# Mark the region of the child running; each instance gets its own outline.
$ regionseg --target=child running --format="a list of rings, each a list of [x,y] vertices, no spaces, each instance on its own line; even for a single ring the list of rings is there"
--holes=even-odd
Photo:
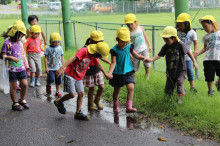
[[[205,15],[207,16],[202,17],[199,21],[204,29],[207,33],[207,34],[203,36],[202,41],[204,43],[204,47],[203,49],[199,51],[198,56],[204,53],[205,53],[203,62],[204,68],[205,81],[207,82],[208,88],[208,95],[213,95],[215,91],[213,89],[213,83],[215,76],[215,72],[217,76],[220,77],[220,34],[219,27],[215,20],[213,16],[209,15]],[[218,79],[217,90],[220,91],[220,82]]]
[[[57,71],[56,74],[58,76],[65,71],[64,78],[64,92],[68,92],[69,93],[60,98],[57,98],[54,102],[54,103],[58,110],[61,114],[66,114],[66,110],[63,103],[65,101],[75,97],[77,91],[78,96],[77,99],[77,106],[75,115],[75,119],[82,120],[89,120],[89,117],[86,115],[81,111],[81,107],[83,102],[84,89],[83,84],[83,77],[84,77],[89,66],[93,65],[97,65],[107,78],[109,78],[106,73],[105,71],[99,62],[98,58],[103,58],[107,59],[108,57],[109,51],[110,49],[107,43],[103,42],[100,42],[96,44],[91,44],[77,51],[77,53],[63,64]]]
[[[126,113],[130,113],[137,112],[137,109],[132,107],[133,98],[134,90],[134,78],[132,74],[134,69],[131,62],[130,53],[134,55],[136,58],[144,60],[145,58],[146,57],[140,55],[133,50],[134,46],[129,44],[130,38],[130,33],[128,29],[124,27],[122,27],[117,30],[117,35],[116,39],[118,43],[112,48],[110,52],[111,54],[111,64],[109,70],[108,76],[110,77],[109,84],[114,87],[113,98],[113,110],[115,114],[119,113],[119,93],[122,86],[126,85],[128,91],[127,96],[126,109]]]
[[[50,35],[50,43],[51,45],[46,48],[45,53],[45,67],[47,75],[47,83],[46,87],[47,99],[50,100],[51,100],[51,96],[50,98],[51,92],[51,85],[55,80],[56,88],[56,92],[55,97],[57,97],[57,98],[62,96],[60,92],[60,86],[62,81],[61,76],[61,75],[57,78],[55,74],[58,69],[64,64],[64,53],[62,47],[60,46],[61,38],[60,34],[55,32]]]
[[[190,15],[186,13],[181,13],[177,18],[176,23],[177,21],[177,32],[178,36],[183,43],[184,41],[184,43],[191,52],[192,52],[191,45],[192,47],[192,42],[194,45],[194,50],[193,55],[196,56],[198,52],[199,47],[198,45],[197,36],[196,32],[192,29],[190,18]],[[190,91],[194,92],[198,92],[197,91],[194,84],[195,77],[194,77],[192,61],[188,55],[186,53],[185,57],[187,70],[188,81],[190,82]]]
[[[26,36],[26,29],[24,23],[21,21],[15,21],[15,22],[11,29],[8,33],[7,36],[10,38],[6,40],[5,41],[2,47],[1,54],[1,58],[8,60],[9,60],[9,67],[8,65],[9,73],[10,91],[10,95],[13,103],[12,106],[12,110],[20,111],[23,110],[22,106],[27,109],[29,109],[29,105],[27,103],[25,99],[25,97],[27,90],[27,76],[26,72],[21,56],[21,49],[19,41],[21,41],[22,38],[25,34]],[[17,102],[16,93],[17,80],[19,80],[21,85],[21,90],[19,99]]]
[[[198,69],[198,66],[194,57],[190,50],[186,47],[184,43],[180,41],[177,35],[177,31],[174,27],[170,26],[167,27],[165,27],[163,31],[160,35],[164,40],[165,44],[161,49],[159,53],[151,59],[147,59],[148,63],[156,60],[160,58],[161,57],[166,56],[166,74],[167,78],[165,88],[165,93],[169,95],[172,95],[176,85],[177,85],[177,91],[179,98],[178,104],[182,104],[182,100],[184,91],[184,84],[186,73],[186,67],[185,54],[188,54],[191,59],[192,59],[195,69]]]
[[[98,108],[100,110],[104,109],[103,108],[103,106],[100,101],[101,100],[101,96],[103,92],[104,88],[104,81],[103,74],[100,70],[97,65],[93,65],[95,66],[89,66],[89,68],[86,73],[83,79],[83,83],[85,87],[89,87],[88,96],[88,110],[95,110]],[[92,31],[89,37],[86,42],[85,46],[87,46],[90,44],[96,44],[99,42],[103,42],[104,40],[103,32],[94,30],[95,31]],[[95,96],[95,98],[93,101],[93,96],[95,88],[95,85],[99,87],[98,88],[97,92]],[[99,58],[103,61],[109,64],[111,63],[107,60],[103,58]],[[97,108],[94,105],[94,103],[96,104]]]
[[[40,85],[40,81],[41,67],[41,54],[40,54],[43,49],[42,47],[42,43],[40,38],[39,37],[39,36],[41,32],[41,28],[37,25],[33,25],[30,29],[31,35],[31,37],[27,38],[27,42],[25,43],[26,51],[28,55],[28,61],[30,69],[30,82],[29,86],[32,87],[34,87],[35,85],[35,75],[36,77],[36,86],[41,86]]]
[[[137,19],[136,21],[136,16],[133,14],[127,14],[125,17],[125,23],[129,29],[130,30],[131,42],[133,45],[134,43],[134,51],[141,55],[145,57],[149,57],[148,48],[150,53],[151,51],[152,53],[152,49],[148,38],[143,27],[139,25]],[[136,72],[138,71],[140,64],[140,60],[136,58],[135,59],[135,55],[134,58],[132,56],[133,62],[132,62],[134,69],[134,78],[136,75],[135,71]],[[146,75],[145,74],[147,80],[148,78],[149,80],[150,72],[151,63],[149,63],[145,62],[144,64]],[[147,42],[147,46],[146,44]]]

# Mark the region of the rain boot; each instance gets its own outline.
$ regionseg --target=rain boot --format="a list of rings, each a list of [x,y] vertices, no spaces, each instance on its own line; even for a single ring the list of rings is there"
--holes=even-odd
[[[98,109],[94,106],[94,102],[92,98],[90,98],[92,99],[88,98],[88,110],[96,110]]]
[[[37,77],[36,80],[36,86],[40,86],[40,77]]]
[[[118,101],[114,102],[113,100],[113,109],[114,113],[119,113],[119,102]]]
[[[128,100],[126,103],[126,113],[132,113],[137,112],[137,109],[136,108],[132,108],[132,100]]]
[[[30,78],[30,82],[29,86],[32,87],[36,86],[35,85],[35,77],[31,77],[33,78]]]
[[[95,97],[94,103],[95,103],[99,110],[103,110],[103,106],[100,101],[101,97],[102,96],[98,97]]]

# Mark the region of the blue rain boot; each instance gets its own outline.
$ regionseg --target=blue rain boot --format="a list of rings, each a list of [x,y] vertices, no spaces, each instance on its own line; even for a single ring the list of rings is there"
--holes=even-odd
[[[40,86],[40,77],[37,77],[36,80],[36,86]]]
[[[32,87],[36,86],[35,85],[35,77],[31,78],[30,77],[30,82],[29,86]]]

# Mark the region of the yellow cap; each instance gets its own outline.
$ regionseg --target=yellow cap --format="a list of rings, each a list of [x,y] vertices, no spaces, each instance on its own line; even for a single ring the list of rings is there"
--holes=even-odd
[[[55,32],[54,32],[50,34],[50,42],[57,41],[61,41],[61,37],[59,33]]]
[[[15,33],[18,31],[22,32],[25,36],[26,34],[26,28],[23,22],[21,21],[16,21],[16,23],[14,23],[8,34],[8,36],[13,37],[14,37]]]
[[[117,32],[117,38],[118,38],[123,41],[125,42],[130,41],[130,32],[127,28],[123,27],[122,27],[118,29]]]
[[[130,13],[131,14],[127,14],[125,17],[125,24],[130,23],[134,23],[132,22],[136,21],[136,16],[134,14]]]
[[[217,23],[216,22],[214,17],[210,15],[207,15],[205,16],[200,19],[199,20],[200,23],[205,20],[211,20],[214,25],[217,31],[218,29],[219,31],[219,27]]]
[[[37,25],[33,25],[32,27],[31,25],[30,32],[37,33],[41,33],[41,27]]]
[[[166,26],[168,27],[165,27],[163,31],[163,32],[159,35],[164,38],[176,37],[177,41],[179,42],[180,41],[177,35],[177,31],[174,27],[170,26]]]
[[[101,31],[97,31],[96,30],[92,31],[89,37],[91,39],[98,42],[99,41],[103,41],[104,40],[104,36],[102,32]]]
[[[94,54],[97,53],[101,55],[102,57],[103,58],[108,59],[108,56],[110,49],[107,43],[103,42],[100,42],[96,44],[92,44],[88,45],[88,51],[90,54]]]
[[[190,28],[192,28],[190,17],[190,15],[186,13],[182,13],[179,15],[178,16],[176,20],[176,22],[184,22],[188,21],[190,24]]]

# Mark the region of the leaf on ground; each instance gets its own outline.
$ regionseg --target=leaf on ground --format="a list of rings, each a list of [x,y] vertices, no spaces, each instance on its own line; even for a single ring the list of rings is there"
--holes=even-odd
[[[163,141],[168,141],[166,139],[162,138],[158,138],[158,140]]]
[[[60,136],[59,137],[59,138],[63,138],[66,137],[62,135]]]
[[[144,115],[139,118],[141,120],[148,117],[146,116],[148,115]]]
[[[40,130],[47,130],[47,128],[39,128],[41,129],[37,129]]]
[[[124,129],[120,129],[120,131],[124,132],[126,130]]]
[[[185,136],[185,134],[183,133],[179,134],[182,136]]]
[[[163,126],[159,126],[160,129],[163,129]]]
[[[200,138],[198,139],[196,140],[198,141],[202,141],[204,139]]]

